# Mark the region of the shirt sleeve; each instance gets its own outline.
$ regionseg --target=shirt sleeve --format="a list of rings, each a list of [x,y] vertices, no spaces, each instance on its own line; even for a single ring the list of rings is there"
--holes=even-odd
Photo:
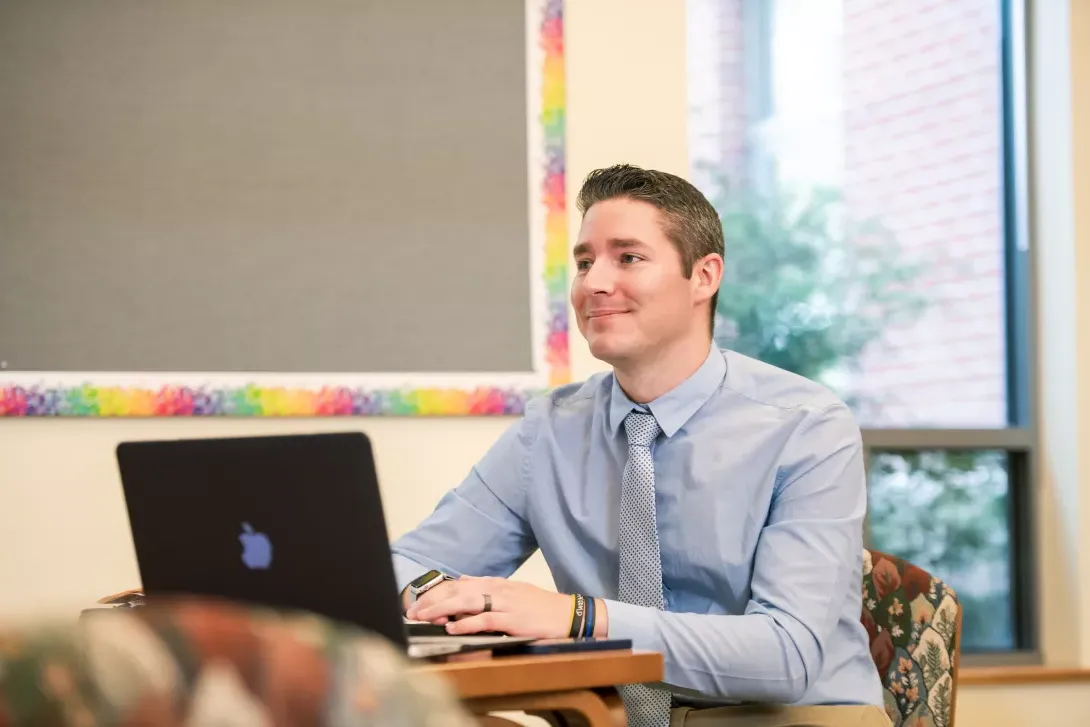
[[[750,599],[743,615],[716,615],[668,612],[606,600],[609,636],[631,639],[635,648],[663,652],[666,684],[727,700],[797,702],[822,672],[827,647],[852,589],[860,590],[863,526],[866,509],[866,488],[860,432],[849,410],[840,403],[804,418],[786,447],[767,518],[756,549]]]
[[[458,486],[444,495],[431,514],[414,529],[394,541],[391,549],[398,591],[402,592],[409,582],[431,569],[437,569],[456,578],[463,575],[508,577],[538,548],[527,517],[528,460],[540,412],[537,402],[530,405],[522,418],[506,430]]]

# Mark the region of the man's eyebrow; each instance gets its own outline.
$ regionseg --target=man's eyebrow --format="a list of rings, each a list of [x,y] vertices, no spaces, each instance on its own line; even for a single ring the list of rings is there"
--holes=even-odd
[[[624,248],[643,247],[644,243],[640,240],[635,238],[610,238],[609,243],[610,247],[619,248]]]
[[[608,241],[609,247],[617,249],[624,249],[646,246],[643,242],[635,238],[610,238]],[[573,256],[577,257],[587,253],[591,246],[587,241],[576,245],[573,249]]]

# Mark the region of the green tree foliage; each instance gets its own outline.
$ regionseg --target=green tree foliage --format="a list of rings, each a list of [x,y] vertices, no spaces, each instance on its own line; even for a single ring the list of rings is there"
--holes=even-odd
[[[892,325],[913,321],[923,309],[924,299],[911,284],[921,267],[906,261],[894,237],[873,219],[857,223],[845,219],[839,195],[827,189],[796,196],[781,192],[764,196],[741,190],[727,190],[712,201],[722,217],[726,244],[724,277],[717,308],[717,341],[728,348],[820,382],[831,370],[853,366],[866,347],[878,341]]]
[[[876,453],[870,463],[869,521],[870,539],[879,549],[904,557],[945,580],[956,589],[964,609],[962,641],[967,650],[1008,649],[1014,647],[1010,574],[1011,546],[1008,527],[1009,489],[1005,452],[990,450],[933,450]]]
[[[872,480],[882,481],[882,488],[872,493],[870,500],[871,536],[897,554],[910,553],[918,565],[939,569],[948,573],[965,572],[983,561],[992,562],[1005,558],[1010,549],[1007,528],[996,526],[1005,523],[1008,487],[1004,453],[992,450],[932,450],[921,452],[910,451],[874,454],[870,466]],[[922,513],[907,527],[903,527],[905,513]]]

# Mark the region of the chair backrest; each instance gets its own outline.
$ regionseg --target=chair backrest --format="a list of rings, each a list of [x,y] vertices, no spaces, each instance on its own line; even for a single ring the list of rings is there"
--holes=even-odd
[[[902,559],[875,550],[864,550],[862,621],[869,634],[871,652],[883,685],[886,711],[895,727],[903,725],[933,724],[937,727],[953,727],[961,630],[961,606],[953,589],[924,570]]]
[[[223,727],[309,725],[469,727],[475,723],[445,682],[412,669],[403,654],[381,638],[307,614],[288,614],[218,602],[183,600],[151,606],[88,611],[76,622],[53,623],[0,631],[0,727],[43,725],[99,727],[130,724],[176,727],[189,724],[214,724]]]

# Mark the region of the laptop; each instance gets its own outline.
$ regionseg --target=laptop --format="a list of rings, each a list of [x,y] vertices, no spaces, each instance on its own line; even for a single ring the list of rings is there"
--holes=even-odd
[[[531,641],[502,636],[411,636],[401,608],[370,439],[360,431],[317,434],[122,442],[116,452],[144,597],[188,594],[222,598],[272,607],[308,611],[382,635],[412,658],[428,658]]]

